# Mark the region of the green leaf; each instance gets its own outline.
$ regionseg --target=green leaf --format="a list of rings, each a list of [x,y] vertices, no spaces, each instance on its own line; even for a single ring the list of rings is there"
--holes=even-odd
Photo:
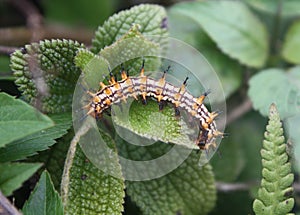
[[[59,215],[63,215],[63,209],[62,202],[59,195],[54,189],[53,184],[48,173],[44,171],[41,176],[39,181],[29,198],[29,199],[25,204],[22,210],[24,214],[25,215],[50,215],[54,214]]]
[[[242,67],[237,61],[233,60],[221,52],[216,45],[200,27],[195,20],[191,22],[191,19],[185,16],[179,14],[171,9],[168,12],[168,20],[170,28],[170,36],[174,37],[184,41],[196,48],[204,55],[215,70],[222,84],[224,91],[226,99],[234,92],[238,89],[241,84],[242,78]],[[195,57],[193,51],[184,53],[186,58],[191,58]],[[188,85],[192,87],[197,87],[195,86]]]
[[[71,126],[71,122],[72,124],[70,113],[64,113],[62,114],[58,114],[50,115],[51,119],[53,120],[55,124],[53,127],[36,132],[21,139],[19,139],[8,144],[4,148],[0,148],[0,162],[5,162],[23,159],[27,157],[35,154],[39,151],[46,150],[57,141],[54,140],[60,137],[67,133],[67,131]]]
[[[4,93],[0,93],[0,147],[1,147],[13,141],[14,141],[38,131],[51,127],[54,123],[48,117],[44,115],[39,112],[34,108],[22,101],[15,98]]]
[[[143,106],[141,101],[129,101],[126,103],[119,106],[114,106],[112,118],[116,125],[118,129],[118,131],[125,135],[129,135],[131,134],[128,130],[148,139],[158,141],[162,141],[166,143],[175,143],[179,145],[183,145],[189,148],[195,149],[199,148],[195,144],[194,140],[197,136],[197,129],[192,129],[188,123],[188,119],[184,118],[184,111],[180,112],[182,117],[179,118],[174,115],[174,108],[170,106],[165,106],[161,112],[159,109],[157,102],[149,99],[146,106]],[[129,114],[123,114],[129,111]]]
[[[13,82],[14,78],[11,71],[9,67],[9,57],[7,56],[0,56],[0,80],[12,80]]]
[[[300,131],[300,114],[298,114],[294,116],[286,119],[284,122],[284,123],[289,140],[290,141],[286,142],[291,144],[290,149],[291,147],[290,151],[293,151],[294,155],[293,157],[294,163],[296,168],[295,168],[298,173],[300,173]]]
[[[142,4],[131,8],[128,10],[122,11],[110,17],[103,25],[99,27],[95,34],[95,38],[93,39],[93,43],[92,52],[97,53],[106,46],[113,44],[117,39],[129,31],[133,23],[137,24],[141,26],[141,33],[144,35],[150,35],[167,36],[167,29],[164,25],[166,18],[166,14],[164,8],[160,6],[156,5]]]
[[[14,72],[16,79],[15,83],[18,85],[20,90],[27,101],[37,106],[42,110],[49,113],[66,112],[71,110],[72,99],[74,88],[81,71],[74,64],[74,58],[78,49],[84,47],[83,45],[71,40],[52,40],[41,41],[38,43],[34,43],[25,46],[25,49],[15,51],[11,57],[11,68]]]
[[[48,171],[50,175],[55,188],[58,191],[60,191],[60,187],[65,160],[70,144],[71,141],[74,136],[74,132],[73,129],[69,129],[71,130],[65,135],[59,139],[57,141],[54,145],[50,147],[50,149],[40,152],[38,154],[26,159],[31,162],[35,162],[44,163],[43,167]]]
[[[41,166],[41,164],[37,163],[0,163],[0,173],[1,171],[0,178],[0,189],[3,194],[7,196],[11,195],[13,191],[21,187],[22,183],[31,177]]]
[[[259,110],[262,115],[266,116],[268,112],[268,108],[269,104],[274,103],[277,105],[279,113],[283,119],[293,115],[299,112],[299,93],[300,75],[300,67],[295,67],[286,72],[280,69],[272,68],[274,69],[267,69],[260,72],[252,77],[249,82],[249,89],[248,94],[252,101],[255,109]]]
[[[300,55],[299,51],[300,47],[300,37],[299,39],[300,31],[300,22],[299,20],[295,22],[294,22],[292,26],[290,26],[290,27],[285,37],[285,38],[282,50],[282,54],[285,59],[289,62],[291,63],[298,64],[300,63]],[[300,9],[300,5],[299,3],[299,7]]]
[[[258,196],[255,200],[253,204],[253,208],[255,213],[259,215],[263,215],[288,214],[292,209],[294,205],[294,200],[291,196],[293,190],[292,185],[294,179],[294,175],[291,171],[291,165],[288,156],[286,152],[286,147],[284,140],[282,125],[276,106],[273,103],[270,108],[269,122],[266,128],[265,136],[265,140],[263,142],[263,147],[261,151],[263,169],[262,172],[263,178],[261,182],[261,186],[258,192]]]
[[[268,0],[260,1],[262,0],[246,0],[246,2],[256,9],[270,13],[274,15],[276,14],[278,10],[278,7],[279,1],[281,5],[280,4],[281,15],[284,16],[296,16],[300,14],[300,2],[297,0],[280,1]]]
[[[202,26],[202,27],[207,33],[216,43],[220,49],[231,57],[238,60],[245,65],[258,68],[263,66],[267,58],[268,52],[268,42],[266,29],[262,24],[243,3],[235,1],[204,1],[202,2],[196,2],[180,3],[172,7],[171,11],[190,17]]]
[[[216,191],[213,173],[210,164],[200,167],[198,165],[200,155],[194,151],[190,155],[182,164],[170,173],[155,179],[144,181],[126,181],[126,190],[131,199],[138,205],[144,214],[197,214],[207,214],[214,206],[216,199]],[[154,159],[162,153],[166,153],[170,150],[171,146],[160,142],[158,142],[150,146],[144,147],[140,147],[124,142],[118,142],[119,152],[124,156],[136,161]],[[163,169],[165,167],[159,166]]]
[[[112,68],[123,63],[124,69],[125,67],[127,71],[131,69],[131,75],[134,75],[139,72],[142,64],[142,56],[145,61],[145,71],[152,71],[158,68],[160,64],[160,60],[153,56],[161,56],[163,50],[163,46],[159,42],[166,40],[157,37],[153,37],[146,38],[141,32],[141,26],[137,24],[133,24],[129,31],[127,32],[113,44],[102,49],[99,53],[102,56],[109,62]],[[151,39],[160,40],[158,41],[151,41]]]
[[[124,182],[122,179],[111,176],[94,166],[85,156],[79,146],[77,146],[75,156],[69,173],[70,175],[70,181],[66,184],[62,184],[64,190],[63,199],[65,214],[121,214],[123,210],[124,186]],[[117,158],[114,162],[118,162]]]

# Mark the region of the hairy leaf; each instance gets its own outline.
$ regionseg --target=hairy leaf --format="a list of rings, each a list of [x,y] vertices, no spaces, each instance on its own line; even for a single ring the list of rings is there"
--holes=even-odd
[[[299,36],[300,32],[300,21],[296,21],[289,29],[285,37],[285,41],[283,45],[282,56],[288,61],[295,64],[299,64],[300,62],[300,55],[299,51],[300,47],[300,40]],[[299,4],[299,10],[300,8],[300,2]]]
[[[61,114],[56,114],[50,115],[51,119],[53,120],[55,125],[53,127],[36,132],[21,139],[12,142],[8,144],[3,148],[0,148],[0,162],[5,162],[24,159],[25,158],[32,155],[37,154],[38,151],[42,151],[47,149],[56,142],[55,139],[59,138],[64,135],[71,126],[71,118],[70,113],[63,113]]]
[[[175,157],[169,157],[169,159],[157,166],[154,169],[142,167],[143,165],[147,165],[147,162],[153,162],[158,161],[160,157],[168,156],[168,154],[172,149],[172,145],[168,145],[161,142],[158,142],[149,146],[138,146],[117,139],[117,145],[119,150],[120,156],[138,162],[132,170],[138,176],[149,175],[153,170],[155,175],[159,172],[165,172],[165,174],[160,177],[154,179],[141,181],[136,180],[134,181],[126,181],[126,190],[131,199],[138,205],[144,214],[207,214],[214,206],[216,199],[216,191],[213,173],[210,165],[206,164],[205,166],[199,167],[198,165],[200,154],[194,151],[175,169],[171,172],[166,172],[168,162],[177,162],[177,158],[182,156],[180,152],[186,147],[176,148],[177,153]],[[125,166],[124,169],[129,172],[130,167]]]
[[[50,118],[42,114],[32,107],[24,102],[15,98],[4,93],[0,93],[0,147],[1,147],[11,142],[36,132],[53,126],[53,123]]]
[[[188,119],[184,118],[184,111],[181,112],[181,117],[174,116],[174,108],[166,105],[162,111],[160,111],[157,102],[148,98],[147,105],[143,106],[141,101],[129,101],[126,103],[119,106],[113,106],[113,120],[115,123],[119,132],[126,136],[132,134],[127,130],[129,130],[141,136],[157,141],[159,140],[167,143],[171,142],[191,148],[197,148],[194,141],[197,136],[197,128],[191,128],[189,124]],[[192,136],[193,138],[189,137]]]
[[[299,77],[300,67],[295,67],[286,72],[280,69],[267,69],[260,72],[251,78],[249,82],[250,87],[249,88],[248,94],[252,101],[255,109],[259,110],[262,115],[266,116],[268,112],[268,107],[270,103],[275,103],[282,118],[286,118],[300,112],[299,111],[300,97],[299,93],[300,75]]]
[[[171,10],[177,13],[190,17],[200,24],[207,33],[216,43],[221,50],[233,58],[248,66],[256,67],[262,67],[267,59],[268,51],[267,33],[265,28],[262,24],[243,3],[235,1],[205,1],[201,2],[195,2],[181,3],[174,6]]]
[[[261,182],[261,186],[258,192],[258,195],[253,204],[253,208],[255,213],[259,215],[275,215],[288,214],[292,209],[294,205],[294,200],[291,196],[293,190],[292,185],[294,177],[293,173],[291,171],[291,166],[286,150],[286,144],[284,143],[284,139],[282,125],[276,106],[273,103],[270,108],[269,122],[266,128],[265,136],[265,140],[263,142],[263,147],[261,151],[262,161],[263,168],[262,173],[263,178]]]
[[[11,67],[14,72],[16,79],[15,83],[17,84],[25,99],[32,104],[44,111],[53,113],[69,111],[71,110],[71,105],[72,97],[76,82],[80,74],[80,70],[75,66],[73,61],[76,53],[79,48],[83,48],[84,46],[75,41],[69,40],[52,40],[41,41],[38,43],[33,43],[29,45],[26,45],[24,49],[15,51],[11,57]]]
[[[164,24],[166,20],[166,14],[164,8],[157,5],[141,4],[141,5],[133,7],[131,9],[123,11],[112,16],[106,21],[104,22],[103,26],[99,27],[95,34],[97,36],[93,39],[93,43],[92,52],[97,53],[106,46],[113,44],[118,38],[128,32],[131,27],[133,23],[137,24],[141,26],[141,32],[145,35],[152,35],[167,36],[167,26]]]
[[[70,181],[63,186],[69,186],[63,188],[68,191],[65,193],[64,202],[65,214],[121,214],[123,210],[124,187],[124,183],[122,179],[112,177],[96,167],[88,160],[81,150],[77,145],[75,157],[73,161],[72,166],[69,173],[70,175]]]
[[[41,166],[41,164],[37,163],[0,163],[0,189],[3,193],[3,194],[7,196],[11,195],[13,191],[19,188],[22,184],[25,181],[33,175]]]
[[[53,215],[51,214],[59,215],[63,215],[63,208],[61,199],[59,195],[54,189],[53,184],[48,173],[44,171],[41,176],[39,181],[29,198],[25,204],[22,210],[24,214],[25,215]]]

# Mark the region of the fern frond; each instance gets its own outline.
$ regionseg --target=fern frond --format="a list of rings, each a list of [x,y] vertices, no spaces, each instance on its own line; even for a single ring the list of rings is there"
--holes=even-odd
[[[291,171],[291,164],[289,161],[288,155],[286,151],[286,146],[283,134],[282,124],[277,110],[275,104],[272,104],[270,108],[269,119],[265,134],[264,133],[265,138],[263,142],[263,147],[261,151],[263,169],[262,174],[263,178],[261,182],[261,187],[259,188],[258,195],[253,204],[254,212],[258,215],[276,215],[289,214],[294,205],[294,199],[291,195],[293,191],[292,184],[294,179],[294,175]]]

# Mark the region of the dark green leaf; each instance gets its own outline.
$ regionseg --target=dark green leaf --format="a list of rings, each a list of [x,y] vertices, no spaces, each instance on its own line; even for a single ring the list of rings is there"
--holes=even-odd
[[[293,159],[297,172],[300,173],[300,125],[300,114],[298,114],[294,116],[286,119],[285,121],[285,125],[286,131],[288,135],[289,141],[286,143],[290,144],[291,145],[287,145],[289,151],[294,153]]]
[[[61,199],[59,195],[54,189],[52,182],[49,175],[45,170],[41,176],[39,181],[28,200],[25,204],[22,210],[24,214],[25,215],[63,215],[63,208]]]
[[[61,114],[55,114],[51,116],[51,118],[55,124],[53,127],[36,132],[21,139],[12,142],[8,144],[4,147],[0,149],[0,162],[4,162],[18,160],[23,159],[27,157],[35,154],[39,151],[45,150],[55,143],[55,139],[60,137],[67,133],[67,131],[71,126],[71,118],[70,113],[65,113]]]
[[[284,58],[288,61],[295,64],[299,64],[300,62],[300,52],[299,54],[300,46],[300,37],[299,39],[300,31],[300,21],[296,21],[289,29],[285,37],[285,41],[283,45],[283,48],[282,53]],[[299,10],[300,8],[300,2],[299,4]]]
[[[136,176],[149,176],[154,170],[156,175],[160,172],[164,172],[163,176],[151,180],[137,181],[126,181],[126,191],[130,197],[140,208],[144,214],[207,214],[214,206],[216,199],[216,191],[213,173],[209,163],[201,167],[198,164],[201,154],[194,151],[175,169],[171,172],[165,172],[169,164],[166,162],[176,163],[178,158],[182,156],[181,152],[185,151],[187,148],[178,146],[174,149],[174,145],[157,142],[154,144],[146,146],[141,145],[139,146],[126,142],[120,138],[117,138],[117,145],[120,156],[134,161],[139,162],[132,170]],[[144,161],[150,162],[158,159],[170,152],[170,150],[176,151],[176,157],[171,157],[160,165],[156,165],[154,169],[142,167]],[[131,167],[125,166],[124,170],[128,175]],[[121,159],[122,168],[124,166]]]
[[[262,24],[243,3],[235,1],[205,1],[201,2],[197,2],[181,3],[174,6],[171,11],[190,17],[200,24],[202,27],[215,42],[222,51],[232,57],[238,60],[245,65],[255,67],[262,67],[267,59],[268,51],[267,33],[265,28]]]
[[[133,7],[131,9],[123,11],[110,17],[107,21],[104,22],[103,26],[100,26],[96,32],[96,35],[93,41],[93,45],[92,52],[97,53],[106,46],[113,44],[117,39],[129,31],[133,23],[141,26],[140,30],[143,35],[150,35],[167,36],[167,28],[163,25],[166,18],[166,14],[164,8],[157,5],[141,4],[141,5]]]
[[[280,69],[267,69],[260,72],[251,78],[249,82],[250,87],[248,93],[253,103],[254,108],[260,111],[261,115],[267,116],[268,112],[268,108],[271,103],[275,103],[281,116],[283,119],[287,117],[291,116],[299,112],[300,97],[299,93],[300,79],[300,67],[295,67],[286,72]]]
[[[7,56],[0,56],[0,80],[14,80],[13,74],[12,73],[9,67],[9,57]]]
[[[54,186],[57,191],[61,190],[60,189],[61,180],[66,157],[70,143],[72,139],[74,136],[74,132],[72,128],[71,128],[69,132],[65,135],[57,140],[56,143],[47,150],[38,153],[38,154],[33,156],[29,158],[26,159],[30,161],[31,162],[39,162],[44,164],[44,166],[43,166],[49,173],[53,182]]]
[[[74,64],[74,58],[78,49],[84,47],[83,45],[71,40],[52,40],[41,41],[38,43],[34,43],[25,46],[25,54],[20,49],[14,52],[11,57],[11,67],[17,80],[14,82],[18,85],[20,90],[27,101],[37,106],[42,110],[48,113],[66,112],[71,110],[72,99],[74,88],[81,71]]]
[[[4,93],[0,93],[0,147],[1,147],[13,141],[21,138],[36,132],[53,126],[53,123],[50,118],[42,114],[32,107],[24,102],[15,98]]]
[[[11,195],[13,191],[20,187],[24,181],[25,181],[33,175],[41,166],[41,164],[37,163],[0,163],[0,189],[3,193],[3,194],[7,196]]]

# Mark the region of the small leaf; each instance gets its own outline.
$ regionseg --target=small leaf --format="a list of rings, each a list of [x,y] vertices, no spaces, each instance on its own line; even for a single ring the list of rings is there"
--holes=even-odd
[[[99,27],[95,34],[95,38],[93,39],[93,43],[92,52],[97,53],[106,46],[113,44],[117,39],[129,31],[133,23],[137,24],[141,26],[141,33],[144,35],[152,35],[167,36],[167,29],[164,25],[166,18],[166,14],[164,8],[160,6],[156,5],[142,4],[131,8],[131,9],[123,11],[110,17],[103,25]]]
[[[44,171],[41,176],[39,181],[29,198],[29,199],[25,204],[22,210],[24,214],[25,215],[53,215],[51,214],[59,215],[63,215],[63,209],[61,199],[59,195],[54,189],[52,182],[49,175],[46,171]]]
[[[289,213],[292,209],[294,205],[294,199],[290,196],[293,190],[292,185],[294,176],[291,171],[291,165],[288,160],[288,156],[286,152],[286,147],[284,140],[282,125],[276,106],[273,103],[270,108],[269,122],[266,128],[265,136],[265,140],[263,142],[263,147],[261,151],[263,169],[262,172],[263,178],[261,182],[261,186],[258,192],[258,195],[253,204],[253,208],[255,213],[259,215],[265,215],[285,214]]]
[[[262,24],[243,3],[235,1],[205,1],[201,2],[196,2],[180,3],[172,7],[171,11],[187,16],[198,22],[207,33],[216,43],[223,52],[236,59],[245,65],[258,68],[263,66],[267,58],[268,52],[268,46],[267,33],[265,28]]]
[[[88,88],[93,88],[91,89],[97,90],[99,87],[99,82],[103,81],[103,77],[107,75],[108,75],[109,71],[108,72],[109,65],[108,61],[102,57],[91,52],[85,49],[80,49],[77,54],[74,61],[77,67],[81,68],[82,71],[84,75],[82,75],[82,79],[83,79],[81,84]]]
[[[11,57],[11,68],[14,72],[16,79],[15,83],[17,84],[25,99],[30,103],[36,106],[45,112],[52,113],[71,111],[72,99],[74,88],[81,71],[74,64],[74,58],[78,49],[84,47],[83,45],[71,40],[53,40],[40,41],[39,43],[34,43],[25,46],[25,49],[15,51]]]
[[[67,193],[63,194],[64,196],[65,214],[121,214],[123,210],[124,194],[124,184],[123,180],[109,175],[96,167],[89,161],[83,153],[79,146],[77,146],[76,151],[75,157],[70,171],[70,181],[66,184],[61,186],[67,186]],[[61,189],[66,189],[66,187]]]
[[[42,114],[32,107],[24,102],[15,98],[4,93],[0,93],[0,147],[1,147],[13,141],[21,138],[41,130],[51,127],[54,123],[48,117]]]
[[[36,132],[21,139],[12,142],[8,144],[4,147],[0,149],[0,162],[5,162],[23,159],[27,157],[35,154],[39,151],[45,150],[55,143],[55,139],[60,137],[67,133],[67,131],[71,126],[72,120],[71,122],[71,117],[69,113],[65,113],[59,114],[50,115],[51,119],[53,120],[55,124],[53,127]]]
[[[41,166],[41,164],[37,163],[0,163],[0,189],[3,193],[3,194],[7,196],[11,195],[13,191],[21,187],[22,183],[32,176]]]
[[[271,103],[275,103],[277,106],[280,114],[283,119],[293,115],[299,112],[300,97],[299,93],[300,79],[300,67],[295,67],[286,72],[280,69],[267,69],[260,72],[252,77],[249,82],[250,87],[249,88],[248,94],[252,101],[255,109],[259,110],[262,115],[266,116],[268,112],[268,105]]]
[[[285,59],[291,63],[298,64],[300,63],[300,55],[299,51],[300,47],[300,40],[299,36],[300,32],[300,21],[296,21],[289,29],[285,37],[284,43],[283,45],[282,54]]]
[[[194,214],[207,214],[214,206],[216,199],[216,191],[213,173],[210,165],[208,164],[200,168],[198,164],[200,156],[197,152],[192,152],[188,158],[178,167],[170,173],[155,179],[144,181],[126,181],[126,190],[131,199],[138,205],[144,214]],[[162,152],[168,152],[172,146],[159,142],[147,147],[140,147],[124,142],[118,142],[119,151],[122,153],[122,156],[128,157],[132,160],[138,161],[155,159]],[[164,165],[157,167],[159,168],[164,169]]]

